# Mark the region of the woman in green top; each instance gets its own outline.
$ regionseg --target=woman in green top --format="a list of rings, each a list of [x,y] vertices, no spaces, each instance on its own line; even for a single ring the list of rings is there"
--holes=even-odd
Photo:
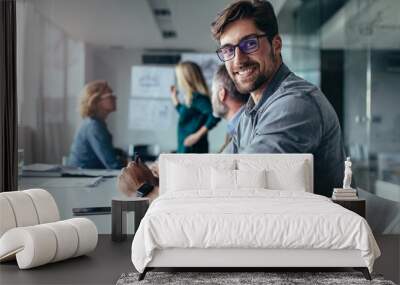
[[[177,96],[177,92],[175,86],[171,86],[171,99],[179,115],[178,128],[178,146],[177,153],[208,153],[209,149],[207,135],[208,131],[215,127],[219,120],[212,115],[212,107],[208,88],[200,68],[195,62],[186,61],[176,65],[176,73],[178,85],[185,93],[185,103],[180,103]]]

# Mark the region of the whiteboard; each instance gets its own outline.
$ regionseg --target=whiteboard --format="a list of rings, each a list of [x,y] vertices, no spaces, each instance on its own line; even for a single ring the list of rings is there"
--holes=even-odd
[[[158,99],[136,98],[131,97],[129,101],[129,109],[128,128],[138,130],[152,130],[150,129],[165,130],[170,129],[175,126],[176,122],[174,115],[175,111],[174,107],[170,99]]]
[[[174,67],[146,66],[132,66],[131,73],[131,97],[154,98],[170,98],[170,86],[175,85],[175,71]]]
[[[129,107],[128,128],[132,130],[150,130],[159,129],[167,130],[175,127],[177,120],[177,115],[170,98],[170,86],[176,85],[175,66],[170,67],[158,66],[139,65],[131,67],[131,96],[129,102]],[[221,63],[215,53],[205,53],[201,54],[195,53],[182,53],[182,61],[189,60],[198,64],[202,70],[208,85],[211,87],[213,75]],[[183,92],[180,92],[179,97],[180,101],[183,102]]]

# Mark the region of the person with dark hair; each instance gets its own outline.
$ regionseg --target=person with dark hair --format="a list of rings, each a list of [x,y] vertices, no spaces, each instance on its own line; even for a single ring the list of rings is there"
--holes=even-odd
[[[227,132],[224,143],[219,152],[222,152],[224,149],[230,142],[238,124],[245,105],[249,97],[249,94],[243,94],[238,91],[235,86],[226,69],[225,65],[220,65],[217,70],[214,76],[212,86],[212,104],[213,112],[214,116],[227,120]]]
[[[231,153],[312,153],[314,157],[314,192],[321,195],[330,196],[333,188],[340,185],[343,172],[343,163],[345,156],[340,125],[334,109],[319,88],[297,76],[284,64],[281,54],[282,40],[279,34],[277,21],[272,4],[267,1],[253,0],[255,1],[239,1],[230,5],[218,14],[211,28],[213,36],[218,42],[220,46],[217,51],[218,56],[225,66],[237,89],[243,93],[250,93],[251,97],[247,103],[232,141],[226,148],[226,152]]]

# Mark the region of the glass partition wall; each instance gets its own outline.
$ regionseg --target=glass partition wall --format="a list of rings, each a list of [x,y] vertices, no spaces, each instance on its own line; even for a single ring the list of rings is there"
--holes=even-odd
[[[353,172],[359,191],[360,196],[367,199],[367,216],[372,228],[376,231],[382,233],[400,234],[400,88],[400,19],[397,14],[400,9],[400,2],[395,0],[385,1],[350,1],[344,6],[343,15],[346,20],[342,29],[344,45],[344,137],[348,155],[352,157],[353,163]]]
[[[341,123],[347,155],[351,157],[353,164],[353,178],[360,197],[367,200],[367,219],[375,232],[386,234],[400,234],[400,22],[400,0],[354,0],[344,1],[312,0],[310,1],[289,1],[279,16],[281,32],[283,36],[283,58],[290,68],[299,75],[319,86],[333,105]]]

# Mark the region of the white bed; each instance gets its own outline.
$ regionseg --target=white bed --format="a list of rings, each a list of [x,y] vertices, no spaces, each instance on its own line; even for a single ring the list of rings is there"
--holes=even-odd
[[[252,155],[192,154],[188,155],[166,154],[160,157],[160,197],[153,202],[142,221],[135,235],[132,246],[132,262],[143,278],[148,269],[156,267],[307,267],[351,267],[363,269],[364,274],[368,279],[373,266],[374,261],[380,254],[379,248],[365,219],[319,195],[312,194],[313,169],[312,154],[262,154]]]

